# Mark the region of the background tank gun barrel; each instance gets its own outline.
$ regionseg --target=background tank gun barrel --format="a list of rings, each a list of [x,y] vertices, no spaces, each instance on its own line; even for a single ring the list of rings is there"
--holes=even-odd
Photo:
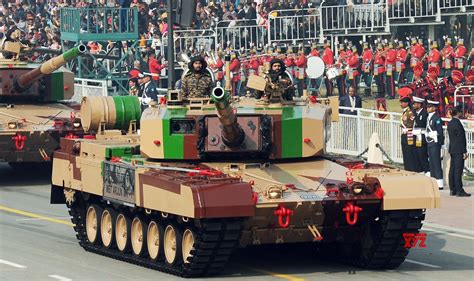
[[[45,62],[38,67],[18,77],[15,83],[15,87],[18,92],[22,92],[24,91],[37,80],[53,72],[63,66],[68,62],[82,54],[86,52],[87,49],[85,45],[80,44],[64,53]]]
[[[232,147],[239,147],[242,143],[244,141],[245,135],[242,129],[238,123],[236,115],[233,110],[230,104],[231,98],[229,92],[220,87],[215,87],[211,94],[211,98],[214,102],[217,110],[217,114],[220,121],[222,125],[222,135],[223,141],[227,146]]]

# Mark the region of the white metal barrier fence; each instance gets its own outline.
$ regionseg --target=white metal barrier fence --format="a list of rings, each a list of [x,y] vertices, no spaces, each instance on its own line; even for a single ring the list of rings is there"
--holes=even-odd
[[[75,101],[80,103],[82,98],[88,96],[108,96],[108,85],[106,80],[99,80],[89,79],[75,78],[74,81],[75,82],[74,87],[74,95],[71,100]]]
[[[316,8],[303,10],[299,9],[287,10],[275,10],[270,13],[268,23],[269,21],[269,31],[268,38],[269,42],[277,42],[275,43],[285,42],[285,43],[302,40],[313,40],[318,38],[320,30],[320,26],[319,9]]]
[[[251,20],[234,20],[230,21],[221,21],[217,23],[216,31],[217,33],[217,43],[221,45],[231,46],[235,50],[243,49],[248,50],[253,46],[251,45],[262,47],[268,43],[267,38],[268,38],[267,33],[267,26],[257,25],[255,21]]]
[[[216,31],[212,29],[203,29],[199,30],[174,30],[174,52],[177,57],[181,52],[186,52],[190,51],[191,53],[196,51],[201,52],[210,52],[215,50],[216,42]],[[167,35],[165,34],[162,38],[161,42],[163,47],[167,47]]]
[[[408,19],[410,23],[411,22],[415,22],[415,18],[432,17],[436,17],[436,21],[441,21],[441,17],[440,2],[445,2],[442,0],[435,1],[433,0],[395,0],[389,1],[387,0],[388,16],[390,20],[404,20]]]
[[[445,1],[440,1],[440,8],[444,10],[445,9],[459,9],[462,11],[466,11],[466,8],[473,8],[474,6],[474,0],[443,0]]]
[[[373,32],[388,32],[389,28],[386,11],[384,2],[377,4],[365,4],[351,5],[329,6],[322,6],[321,9],[323,32],[343,31],[348,34],[355,30],[359,33],[364,34],[369,34]]]
[[[331,137],[327,148],[328,152],[356,156],[362,153],[367,147],[372,133],[377,132],[380,138],[381,145],[384,150],[393,161],[397,163],[402,163],[403,159],[400,140],[401,136],[401,113],[386,112],[364,109],[357,109],[358,115],[349,115],[341,114],[339,122],[333,123],[331,129]],[[472,172],[474,172],[474,121],[461,120],[466,130],[468,157],[465,163],[466,167]],[[375,116],[379,114],[386,114],[387,116],[384,120]],[[447,132],[445,127],[446,145],[448,142]],[[342,109],[350,109],[352,108],[339,107]]]

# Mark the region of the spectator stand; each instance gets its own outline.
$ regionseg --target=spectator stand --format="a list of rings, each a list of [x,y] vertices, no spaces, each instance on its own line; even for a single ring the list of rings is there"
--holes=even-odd
[[[217,34],[216,41],[224,48],[230,47],[235,50],[239,50],[243,49],[248,50],[254,45],[260,47],[262,47],[268,44],[268,26],[264,25],[258,25],[255,20],[225,20],[217,22],[216,32]]]
[[[89,54],[85,57],[80,57],[74,61],[78,78],[92,78],[98,80],[109,80],[113,86],[118,88],[120,92],[128,92],[127,62],[129,61],[131,56],[137,56],[134,52],[137,48],[139,36],[138,33],[138,10],[135,8],[124,8],[102,7],[91,6],[82,8],[61,8],[60,12],[61,28],[61,38],[63,50],[82,41],[90,47]],[[108,59],[114,61],[111,63],[106,61],[95,56],[98,54],[103,53],[106,49],[106,55],[115,54],[115,56],[108,56]]]
[[[386,4],[387,4],[388,17],[390,21],[390,26],[407,25],[430,25],[443,24],[441,20],[441,15],[440,2],[445,2],[441,0],[393,0],[391,1],[387,0]]]
[[[440,1],[439,5],[440,5],[441,12],[442,16],[452,15],[469,14],[473,14],[474,12],[474,0],[446,0],[444,1]]]
[[[204,29],[194,30],[188,29],[190,30],[175,30],[173,38],[174,38],[174,48],[175,60],[179,60],[180,53],[208,53],[212,52],[216,49],[217,41],[217,32],[212,29]],[[167,34],[165,33],[162,37],[162,54],[166,53],[167,43]],[[179,65],[175,64],[175,68]]]

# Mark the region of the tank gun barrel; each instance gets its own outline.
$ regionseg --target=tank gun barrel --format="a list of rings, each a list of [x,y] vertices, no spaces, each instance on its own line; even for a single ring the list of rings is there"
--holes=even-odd
[[[87,49],[85,45],[81,44],[67,51],[61,55],[55,57],[45,62],[38,67],[18,77],[15,83],[16,90],[19,92],[25,91],[31,85],[36,81],[44,76],[49,74],[53,72],[63,66],[68,62],[72,60],[82,54],[86,52]]]
[[[237,118],[230,103],[231,99],[229,92],[220,87],[215,87],[211,94],[211,99],[214,101],[217,112],[218,118],[222,125],[222,135],[223,141],[227,146],[232,147],[239,147],[242,143],[244,141],[245,135],[242,129],[238,123]]]

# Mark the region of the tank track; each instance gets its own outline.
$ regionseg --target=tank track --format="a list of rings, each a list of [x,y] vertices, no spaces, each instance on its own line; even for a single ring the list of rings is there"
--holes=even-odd
[[[408,247],[404,249],[405,241],[402,234],[407,233],[418,233],[422,226],[425,215],[422,210],[402,210],[398,211],[387,211],[379,218],[381,223],[373,224],[369,227],[370,235],[364,235],[366,239],[362,242],[360,252],[356,255],[344,261],[356,266],[368,269],[393,269],[398,267],[405,259],[409,251]]]
[[[207,276],[219,273],[226,265],[233,251],[238,245],[240,239],[243,220],[239,218],[213,219],[201,220],[199,227],[192,227],[196,234],[196,240],[187,264],[182,262],[171,266],[165,263],[163,259],[154,261],[146,257],[136,256],[132,252],[124,253],[114,249],[92,244],[88,241],[85,228],[85,202],[81,200],[77,200],[72,205],[68,205],[69,211],[76,235],[80,245],[87,251],[116,259],[122,261],[153,269],[166,273],[187,278]]]

